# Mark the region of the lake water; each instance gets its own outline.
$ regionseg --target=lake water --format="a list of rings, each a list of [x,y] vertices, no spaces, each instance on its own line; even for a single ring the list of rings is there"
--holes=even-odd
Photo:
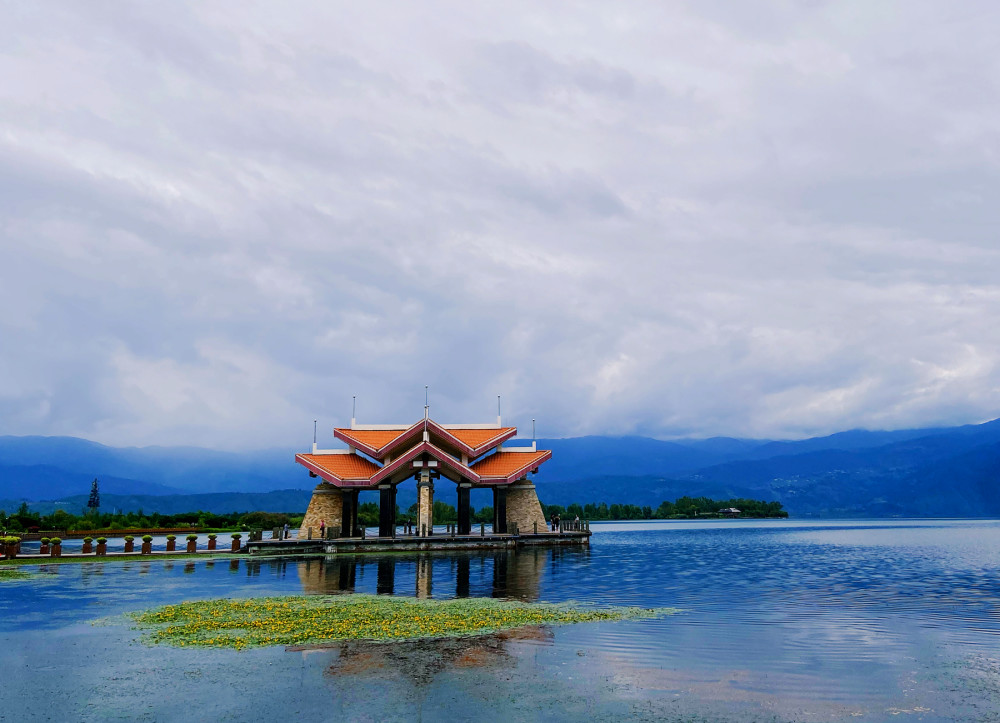
[[[1000,720],[1000,521],[916,520],[819,522],[791,520],[596,524],[590,549],[544,549],[494,554],[402,555],[301,560],[134,561],[37,566],[42,575],[30,581],[0,583],[0,720],[392,720],[993,721]],[[659,619],[535,629],[472,639],[396,644],[349,643],[313,650],[194,650],[144,646],[121,614],[184,599],[300,593],[348,593],[352,591],[404,595],[512,597],[527,600],[682,608],[680,613]]]

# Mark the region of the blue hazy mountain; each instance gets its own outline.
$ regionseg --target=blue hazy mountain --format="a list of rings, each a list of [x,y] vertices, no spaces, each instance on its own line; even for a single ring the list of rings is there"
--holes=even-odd
[[[655,506],[679,495],[779,499],[793,515],[840,516],[1000,516],[1000,419],[980,425],[889,431],[854,430],[798,441],[749,440],[719,437],[710,439],[664,441],[641,437],[589,437],[538,440],[541,448],[553,449],[553,458],[538,475],[540,497],[547,503],[605,501]],[[19,500],[53,500],[87,495],[92,478],[100,478],[102,495],[129,498],[129,502],[115,506],[173,507],[172,495],[261,493],[276,490],[310,490],[316,483],[293,460],[295,450],[263,450],[246,454],[189,447],[115,448],[71,437],[0,437],[0,498],[8,506]],[[236,504],[259,504],[248,498],[204,497],[200,509],[230,512]],[[409,499],[401,488],[401,504]],[[299,497],[285,497],[287,505]]]
[[[92,478],[99,477],[103,491],[105,478],[136,481],[136,487],[119,489],[123,493],[146,494],[167,494],[162,488],[171,488],[171,492],[263,492],[278,489],[314,487],[300,466],[294,464],[294,450],[269,449],[243,453],[226,452],[193,447],[143,447],[115,448],[75,437],[1,436],[0,441],[0,468],[37,466],[60,469],[86,478],[84,488],[77,483],[67,485],[57,496],[64,496],[88,492]],[[19,496],[37,500],[30,489],[24,489]],[[0,469],[0,490],[6,490],[3,482],[4,474]]]

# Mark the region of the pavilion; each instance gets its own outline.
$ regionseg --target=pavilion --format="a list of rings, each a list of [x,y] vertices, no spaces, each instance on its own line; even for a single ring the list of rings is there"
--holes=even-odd
[[[396,486],[413,478],[417,482],[418,515],[414,532],[419,536],[432,536],[435,483],[439,494],[453,482],[457,499],[457,535],[471,535],[470,490],[491,489],[493,498],[493,535],[502,535],[514,530],[521,534],[546,533],[547,525],[534,486],[527,476],[552,457],[550,451],[538,450],[535,441],[529,446],[503,446],[517,434],[516,427],[503,427],[499,416],[495,424],[440,424],[431,419],[426,408],[424,418],[411,425],[360,425],[352,418],[350,428],[334,428],[334,437],[347,445],[347,449],[318,449],[314,441],[312,454],[296,454],[296,461],[307,469],[311,476],[322,479],[315,489],[298,535],[300,539],[318,537],[323,526],[325,538],[357,537],[362,534],[358,526],[359,492],[379,490],[379,538],[396,537]]]

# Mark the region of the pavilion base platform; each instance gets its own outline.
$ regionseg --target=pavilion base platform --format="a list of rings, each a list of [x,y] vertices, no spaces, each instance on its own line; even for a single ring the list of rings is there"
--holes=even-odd
[[[252,555],[294,555],[323,554],[327,555],[369,553],[495,549],[503,549],[538,546],[588,545],[591,533],[587,531],[563,531],[525,535],[491,534],[415,536],[315,539],[258,540],[246,543],[246,551]]]

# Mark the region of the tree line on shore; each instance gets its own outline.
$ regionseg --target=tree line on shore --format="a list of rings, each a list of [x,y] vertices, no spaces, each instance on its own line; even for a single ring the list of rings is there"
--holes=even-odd
[[[172,528],[190,526],[205,530],[264,529],[282,526],[286,523],[293,527],[299,527],[303,518],[303,513],[245,512],[224,513],[220,514],[200,511],[168,515],[152,512],[147,514],[141,509],[134,512],[101,512],[96,509],[84,514],[77,515],[58,509],[46,516],[29,510],[27,503],[22,503],[16,512],[9,514],[0,509],[0,528],[13,532],[30,532],[40,530],[105,530],[109,531],[142,528]]]
[[[738,517],[753,518],[785,518],[789,516],[780,502],[737,498],[717,500],[706,497],[693,497],[684,496],[672,501],[664,501],[657,507],[624,504],[590,503],[582,505],[575,503],[566,506],[541,504],[547,520],[557,515],[563,520],[578,518],[593,521],[717,518],[729,516],[721,510],[739,509]]]
[[[204,530],[269,529],[287,524],[295,529],[300,526],[304,515],[300,513],[253,512],[213,513],[201,511],[169,515],[153,512],[103,513],[96,509],[79,516],[59,509],[46,516],[29,510],[27,503],[22,503],[17,511],[9,515],[0,509],[0,530],[23,532],[42,530],[115,530],[193,526]],[[740,510],[739,517],[760,518],[789,516],[781,503],[741,498],[717,500],[705,497],[694,498],[685,496],[672,502],[664,501],[656,508],[627,504],[588,503],[563,506],[541,504],[547,521],[557,514],[563,520],[579,519],[594,521],[619,520],[687,519],[725,516],[720,510],[732,508]],[[374,527],[379,525],[379,507],[374,501],[359,504],[358,521],[361,526]],[[437,499],[433,506],[433,520],[441,524],[457,521],[457,509],[452,505]],[[472,523],[493,523],[493,507],[470,508]],[[418,505],[414,504],[404,511],[396,506],[396,524],[416,521]]]

